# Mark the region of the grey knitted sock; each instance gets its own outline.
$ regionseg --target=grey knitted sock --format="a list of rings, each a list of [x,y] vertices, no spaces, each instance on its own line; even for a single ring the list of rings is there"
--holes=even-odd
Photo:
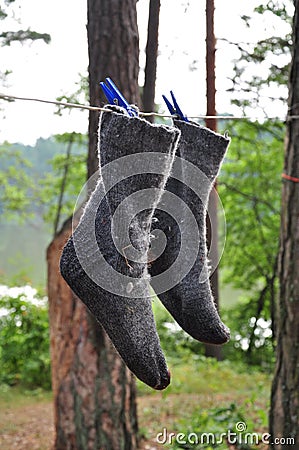
[[[180,132],[174,128],[154,125],[136,117],[132,118],[122,113],[105,111],[100,116],[99,137],[100,175],[97,185],[86,206],[79,224],[63,250],[60,262],[61,274],[75,293],[85,304],[104,328],[124,361],[133,373],[144,382],[155,389],[164,389],[170,383],[170,376],[158,337],[152,311],[147,268],[147,256],[151,219],[155,208],[161,196],[172,165],[176,145]],[[161,169],[160,174],[150,173],[138,174],[144,161],[150,161],[149,152],[159,152]]]
[[[180,254],[180,245],[187,247],[185,257],[185,261],[192,252],[192,248],[198,246],[197,256],[188,273],[178,282],[173,278],[172,288],[159,294],[160,299],[178,323],[186,332],[199,341],[211,344],[222,344],[229,340],[229,330],[221,321],[215,305],[208,278],[209,272],[207,259],[206,236],[206,212],[209,195],[214,181],[218,173],[230,140],[195,123],[176,120],[175,125],[181,130],[181,136],[177,151],[177,155],[184,160],[193,164],[203,173],[196,171],[193,175],[184,163],[176,162],[176,173],[183,179],[183,183],[170,176],[165,189],[171,192],[183,200],[184,205],[181,210],[179,223],[163,210],[157,209],[155,213],[157,220],[156,226],[164,232],[167,238],[167,245],[162,255],[151,264],[150,272],[153,277],[152,286],[157,292],[161,291],[161,282],[157,276],[169,268]],[[189,207],[195,220],[199,235],[199,244],[193,234],[194,223],[190,219],[187,213]],[[183,244],[181,231],[191,239]],[[199,196],[188,186],[199,186]],[[158,207],[164,207],[164,194]],[[170,276],[176,277],[176,272],[170,272]]]

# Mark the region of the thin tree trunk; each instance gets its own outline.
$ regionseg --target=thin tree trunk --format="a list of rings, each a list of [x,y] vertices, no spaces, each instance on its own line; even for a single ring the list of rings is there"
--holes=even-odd
[[[61,214],[61,212],[63,204],[63,199],[65,190],[69,167],[71,154],[72,145],[73,145],[74,134],[72,133],[69,138],[66,155],[65,166],[64,164],[62,180],[59,196],[58,202],[57,211],[54,223],[54,231],[53,236],[55,236],[58,230]]]
[[[158,44],[159,17],[160,9],[160,0],[150,0],[149,7],[148,32],[146,50],[145,80],[144,84],[143,93],[143,110],[146,112],[150,112],[154,111],[155,105],[154,101],[155,97],[156,72],[157,68]],[[154,118],[152,116],[147,119],[153,123]]]
[[[299,182],[287,180],[283,181],[282,196],[281,224],[279,266],[280,292],[277,319],[277,357],[276,368],[272,386],[270,418],[271,448],[278,450],[299,448]],[[299,0],[294,0],[295,8],[293,28],[293,55],[290,74],[289,89],[289,107],[290,115],[299,115]],[[292,119],[287,122],[287,129],[284,172],[289,175],[299,179],[299,119]]]
[[[207,116],[216,116],[216,88],[215,65],[216,41],[215,37],[214,28],[214,10],[215,12],[214,0],[206,0],[206,84],[207,106]],[[213,118],[206,119],[206,126],[213,131],[217,131],[217,121],[215,117]]]
[[[137,425],[135,380],[118,355],[100,325],[90,316],[82,302],[75,296],[59,274],[59,261],[62,248],[72,232],[71,218],[64,225],[50,245],[47,252],[48,266],[48,286],[52,368],[52,380],[55,404],[55,421],[56,433],[55,450],[133,450],[137,448]],[[138,103],[139,97],[138,80],[138,71],[139,43],[137,25],[136,0],[88,0],[88,27],[90,100],[91,104],[102,106],[99,82],[109,76],[114,80],[129,102]],[[88,178],[98,169],[97,142],[98,114],[91,111],[89,124]],[[76,223],[81,212],[77,211]]]
[[[207,116],[216,116],[216,104],[215,69],[215,61],[216,43],[214,31],[214,0],[206,0],[206,79],[207,101]],[[207,234],[208,246],[212,246],[210,249],[210,258],[213,269],[213,272],[210,278],[211,287],[215,301],[216,307],[219,308],[219,288],[218,269],[216,266],[218,262],[218,223],[217,204],[216,181],[214,187],[210,195],[208,209],[209,219],[207,222]],[[220,361],[222,358],[222,354],[221,347],[209,344],[205,344],[205,354],[209,357],[214,357]],[[215,117],[210,119],[206,119],[206,126],[213,131],[217,131],[217,121]],[[213,224],[214,235],[212,240],[211,231],[211,227],[210,220]]]

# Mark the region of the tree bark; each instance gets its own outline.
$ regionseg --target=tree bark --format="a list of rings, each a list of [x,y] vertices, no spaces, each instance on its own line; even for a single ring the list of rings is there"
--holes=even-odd
[[[109,339],[102,329],[89,314],[85,306],[72,292],[59,273],[59,261],[61,251],[71,232],[71,221],[68,221],[49,246],[47,251],[48,269],[48,288],[51,346],[52,384],[54,400],[54,415],[56,435],[54,449],[59,450],[76,450],[99,449],[108,450],[137,449],[137,423],[135,393],[135,380],[114,349]]]
[[[72,220],[69,219],[49,246],[47,251],[48,269],[48,286],[53,390],[55,406],[55,425],[56,431],[55,450],[133,450],[137,448],[137,424],[135,380],[118,355],[104,331],[88,312],[85,306],[72,292],[59,274],[59,261],[62,248],[72,232]],[[110,76],[121,90],[129,102],[139,104],[138,74],[139,70],[139,42],[137,24],[136,0],[88,0],[88,28],[90,100],[91,105],[102,106],[99,82]],[[89,129],[88,178],[98,169],[97,146],[97,132],[99,115],[95,112],[90,112]],[[80,210],[76,214],[76,224],[79,220]]]
[[[143,108],[144,112],[150,112],[154,111],[155,105],[154,101],[155,97],[156,72],[157,68],[158,44],[159,17],[160,9],[160,0],[150,0],[149,9],[148,28],[148,32],[146,50],[145,78],[143,92]],[[152,116],[148,117],[149,122],[154,122],[154,118]]]
[[[106,77],[111,77],[129,103],[133,103],[140,106],[140,97],[138,84],[139,64],[139,37],[137,25],[137,21],[136,0],[88,0],[88,24],[87,28],[88,38],[89,60],[89,86],[90,104],[96,106],[102,106],[106,101],[100,88],[99,81],[104,81]],[[94,173],[98,166],[97,156],[96,152],[97,142],[98,112],[90,111],[89,122],[89,144],[88,167],[88,178]]]
[[[284,179],[282,190],[282,199],[279,268],[280,289],[277,320],[277,357],[276,368],[272,386],[270,418],[271,448],[277,450],[299,448],[299,182]],[[293,52],[289,83],[289,112],[290,116],[299,114],[299,0],[294,0],[295,8],[293,27]],[[299,179],[299,119],[290,119],[287,123],[287,132],[285,148],[285,156],[284,173],[295,178]],[[287,439],[294,439],[294,441],[287,441]]]

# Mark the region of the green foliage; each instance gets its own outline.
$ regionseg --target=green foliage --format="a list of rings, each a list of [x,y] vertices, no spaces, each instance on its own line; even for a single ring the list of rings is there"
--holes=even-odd
[[[80,81],[76,82],[77,87],[76,91],[71,94],[64,94],[56,98],[57,101],[61,102],[65,102],[75,104],[84,104],[89,97],[89,81],[88,74],[84,75],[80,73],[79,76],[79,80]],[[63,111],[68,110],[69,114],[71,111],[71,109],[63,106],[62,105],[57,107],[55,114],[61,116]]]
[[[48,44],[51,40],[50,34],[45,33],[41,33],[34,31],[33,32],[30,28],[26,30],[10,31],[3,31],[0,35],[0,46],[9,46],[13,42],[18,42],[22,43],[29,40],[32,41],[38,40],[42,40]],[[16,15],[13,9],[12,5],[15,0],[4,0],[0,6],[0,20],[3,20],[11,16],[16,21]]]
[[[140,386],[145,386],[138,381],[138,408],[139,436],[145,437],[149,442],[142,442],[141,447],[155,447],[156,436],[165,428],[167,432],[186,433],[192,430],[195,433],[212,432],[216,435],[228,431],[229,425],[234,432],[237,422],[244,421],[247,426],[247,432],[262,433],[266,431],[267,421],[267,404],[269,392],[269,377],[256,371],[247,372],[246,367],[241,368],[238,364],[228,363],[218,363],[210,359],[203,359],[195,363],[191,360],[171,368],[173,376],[171,387],[176,382],[176,389],[170,392],[169,388],[162,392],[158,392],[148,388],[148,394],[140,390]],[[39,389],[25,390],[20,386],[10,387],[6,385],[0,385],[0,433],[6,434],[7,439],[22,435],[27,431],[31,436],[32,426],[23,415],[29,412],[38,422],[38,414],[33,411],[50,410],[52,397],[50,392]],[[49,427],[52,422],[52,418],[46,416],[42,419]],[[39,448],[44,448],[43,436],[39,440]],[[178,448],[172,439],[173,445],[162,447],[169,448]],[[11,417],[15,417],[12,429]],[[188,391],[189,382],[192,385]],[[44,408],[37,407],[44,404]]]
[[[5,223],[0,223],[0,284],[12,286],[24,285],[29,283],[37,287],[44,288],[46,281],[46,264],[45,251],[50,241],[49,231],[46,224],[38,222],[32,223],[25,223],[21,224],[13,222],[7,222]]]
[[[31,206],[32,202],[31,198],[35,187],[33,179],[29,174],[30,163],[22,156],[20,152],[14,149],[12,145],[5,143],[0,148],[0,207],[2,212],[7,211],[9,218],[17,214],[19,219],[24,219],[24,215],[32,214]]]
[[[66,153],[68,142],[67,140],[60,137],[65,136],[69,136],[74,133],[64,133],[66,134],[52,136],[46,139],[40,138],[37,140],[34,146],[25,145],[18,143],[9,144],[11,149],[20,152],[22,158],[27,160],[30,164],[31,168],[30,174],[34,177],[35,180],[42,177],[44,173],[52,170],[51,160],[54,156]],[[80,134],[75,133],[76,137],[76,140],[73,144],[72,149],[72,154],[81,154],[86,141],[85,135],[81,135],[85,139],[81,146],[81,143],[76,141],[80,141]],[[0,147],[5,146],[3,143]],[[7,156],[9,160],[9,155],[7,155]]]
[[[238,391],[236,395],[244,396],[252,395],[259,385],[265,389],[268,385],[268,374],[261,371],[259,367],[251,367],[245,364],[244,357],[237,359],[232,351],[231,359],[219,361],[213,358],[203,356],[204,349],[203,345],[193,340],[188,341],[185,337],[185,333],[181,332],[181,336],[177,339],[178,333],[168,333],[165,340],[165,334],[159,322],[157,314],[155,314],[158,332],[161,342],[162,349],[165,353],[172,376],[172,380],[170,385],[162,394],[166,397],[171,394],[194,394],[199,393],[203,395],[222,393],[230,390],[232,386],[238,385]],[[138,381],[138,390],[140,394],[154,394],[154,391],[142,383]],[[190,345],[192,341],[195,346],[202,349],[197,351]],[[227,344],[222,348],[225,350]],[[183,343],[183,336],[186,341]]]
[[[66,133],[47,139],[38,139],[34,147],[7,143],[0,145],[0,210],[1,214],[0,231],[2,238],[0,242],[0,277],[6,282],[13,276],[18,276],[37,285],[45,281],[45,264],[44,251],[56,227],[60,227],[63,221],[72,215],[77,197],[86,179],[86,154],[87,140],[86,136],[78,133]]]
[[[259,14],[264,14],[267,12],[269,12],[274,15],[285,21],[291,23],[291,20],[290,15],[287,9],[286,4],[290,4],[290,2],[283,0],[285,1],[278,1],[270,0],[266,3],[258,6],[253,10]]]
[[[0,20],[2,20],[8,17],[8,12],[7,8],[9,5],[10,4],[14,2],[16,0],[4,0],[4,2],[1,6],[0,4]]]
[[[29,388],[40,387],[50,389],[50,367],[48,314],[44,299],[40,298],[35,292],[34,298],[28,288],[14,288],[0,297],[0,364],[1,368],[0,379],[0,383],[11,385],[21,384]]]
[[[174,439],[171,448],[176,449],[214,449],[214,448],[226,450],[229,444],[233,445],[235,449],[242,450],[249,450],[257,449],[259,441],[261,441],[261,433],[255,433],[256,428],[266,425],[264,415],[259,423],[248,417],[248,407],[254,408],[254,402],[249,401],[240,406],[235,403],[231,403],[225,406],[211,408],[207,410],[200,408],[195,409],[187,421],[184,417],[176,423],[176,435],[183,433],[180,439]],[[242,432],[238,430],[245,428]]]
[[[24,387],[19,385],[15,386],[10,386],[6,384],[0,384],[0,412],[6,411],[11,408],[15,408],[21,411],[24,411],[24,407],[33,406],[41,402],[51,402],[53,398],[53,393],[49,390],[45,390],[41,388],[31,389],[27,389]]]
[[[44,209],[43,218],[47,223],[55,224],[55,233],[62,222],[71,216],[74,212],[75,203],[86,178],[86,153],[71,154],[71,150],[74,142],[81,146],[81,150],[86,143],[86,137],[79,133],[64,133],[66,134],[56,136],[57,142],[67,144],[68,148],[66,154],[54,156],[51,160],[52,171],[48,172],[40,182],[39,202],[43,205]]]
[[[229,324],[233,328],[235,338],[234,342],[241,351],[240,341],[247,340],[247,345],[243,347],[243,351],[247,350],[256,364],[262,363],[264,356],[263,351],[256,349],[269,345],[269,351],[273,350],[269,340],[272,334],[267,332],[268,336],[265,340],[261,340],[257,325],[258,319],[263,318],[265,322],[273,319],[272,312],[277,293],[277,257],[279,245],[280,210],[281,194],[281,177],[283,162],[283,147],[284,125],[279,122],[268,121],[262,124],[244,121],[233,124],[231,129],[232,139],[227,158],[223,166],[219,179],[219,193],[223,203],[226,216],[226,245],[221,264],[224,281],[239,289],[247,292],[244,301],[235,311],[229,311],[228,318],[233,317]],[[256,358],[252,357],[254,350]]]
[[[67,161],[65,155],[58,155],[51,160],[53,171],[45,175],[44,179],[41,182],[40,201],[44,206],[44,210],[43,219],[48,223],[52,224],[56,217],[58,204],[57,202],[61,187],[62,181],[62,173]],[[64,192],[64,198],[61,213],[60,222],[70,217],[73,213],[76,199],[85,178],[86,172],[86,155],[73,155],[70,162],[67,185]]]
[[[203,344],[197,341],[192,338],[178,326],[172,317],[165,308],[159,305],[157,300],[153,305],[155,319],[161,343],[167,354],[167,356],[175,360],[181,361],[204,353],[204,348]]]
[[[17,42],[22,43],[29,40],[34,41],[39,40],[43,40],[46,44],[50,43],[51,39],[50,35],[47,33],[40,33],[27,29],[28,30],[8,31],[0,33],[0,41],[2,46],[10,46],[12,42]]]
[[[236,96],[232,99],[232,103],[242,108],[245,113],[248,108],[261,108],[264,112],[269,105],[269,100],[275,101],[277,106],[284,107],[287,95],[287,89],[281,89],[281,86],[286,86],[288,81],[289,67],[291,58],[292,36],[292,15],[293,5],[291,1],[275,1],[271,0],[256,7],[253,11],[252,16],[245,15],[241,17],[245,23],[247,28],[251,28],[254,31],[256,24],[261,16],[274,26],[276,35],[273,35],[273,30],[270,26],[268,36],[258,41],[247,43],[242,42],[230,43],[239,49],[239,57],[234,60],[232,83],[232,88],[228,90]]]
[[[226,163],[221,171],[219,189],[226,213],[227,225],[227,243],[222,261],[222,268],[225,281],[234,287],[246,291],[239,305],[226,313],[226,320],[232,331],[232,340],[224,349],[226,356],[242,359],[245,353],[248,362],[270,369],[273,364],[275,329],[274,313],[278,287],[277,274],[277,258],[279,243],[281,180],[285,128],[282,123],[267,121],[261,124],[257,122],[250,123],[244,120],[231,127],[232,141]],[[263,39],[249,43],[239,42],[235,44],[239,51],[239,58],[234,61],[234,72],[231,91],[234,97],[231,102],[241,108],[245,114],[260,109],[266,114],[270,112],[269,106],[285,108],[287,93],[287,86],[291,56],[293,1],[268,0],[255,7],[251,15],[242,16],[247,27],[253,29],[262,20],[267,20],[271,26]]]
[[[6,220],[14,219],[18,221],[30,220],[38,216],[49,224],[53,223],[56,217],[59,198],[63,187],[63,203],[59,219],[64,220],[72,214],[76,198],[85,181],[86,175],[86,136],[79,133],[66,133],[56,137],[57,146],[52,141],[38,140],[35,148],[29,147],[23,147],[18,144],[3,144],[0,148],[0,159],[1,163],[0,178],[1,185],[0,190],[0,207]],[[69,154],[67,155],[69,145]]]
[[[157,393],[138,381],[137,385],[139,397],[139,415],[143,433],[147,438],[152,438],[165,429],[169,440],[170,433],[183,433],[186,437],[191,433],[199,436],[203,433],[212,433],[220,439],[220,433],[235,432],[237,422],[244,422],[246,426],[246,433],[267,431],[267,405],[269,400],[270,378],[267,374],[261,373],[259,369],[249,368],[243,364],[227,361],[219,362],[212,358],[201,357],[196,359],[190,358],[173,363],[172,358],[168,361],[172,377],[171,385],[164,391]],[[165,443],[165,448],[192,448],[197,449],[210,448],[227,449],[227,443],[223,441],[223,446],[213,447],[195,445],[179,444],[173,436],[170,445]],[[160,443],[163,436],[159,435]],[[151,401],[145,398],[149,397]]]
[[[41,40],[48,44],[51,40],[51,36],[47,33],[41,33],[34,31],[30,29],[25,30],[11,31],[7,30],[0,33],[0,46],[9,46],[15,42],[24,43],[28,41],[33,42],[37,40]],[[16,13],[13,8],[13,4],[15,0],[4,0],[0,6],[0,18],[5,24],[5,19],[12,19],[19,22],[21,21],[16,18]],[[7,76],[12,72],[9,70],[3,70],[4,68],[0,71],[0,81],[5,84]]]
[[[272,373],[275,362],[275,351],[273,341],[273,337],[272,324],[270,318],[266,319],[269,315],[269,305],[265,304],[262,312],[258,316],[255,310],[256,304],[254,299],[243,298],[239,304],[232,308],[223,311],[222,316],[223,321],[229,326],[231,333],[231,339],[223,348],[223,355],[231,361],[239,363],[246,363],[251,366],[254,366],[268,373]]]
[[[221,262],[225,268],[225,279],[235,287],[250,291],[259,289],[259,281],[267,278],[269,274],[273,273],[278,248],[280,216],[281,188],[281,177],[283,161],[283,150],[284,128],[283,124],[270,121],[262,124],[244,121],[236,123],[230,129],[232,139],[229,149],[227,158],[222,168],[219,180],[219,192],[226,214],[227,231],[225,251]]]

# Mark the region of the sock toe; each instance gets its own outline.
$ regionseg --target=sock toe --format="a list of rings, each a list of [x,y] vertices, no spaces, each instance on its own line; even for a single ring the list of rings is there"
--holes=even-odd
[[[209,341],[208,343],[216,345],[220,345],[224,344],[230,340],[230,331],[228,327],[227,327],[221,322],[219,326],[214,327],[213,332],[210,333],[209,337]]]
[[[159,381],[154,387],[155,390],[164,390],[170,384],[171,378],[171,374],[168,368],[167,371],[163,371],[163,374],[160,375],[160,379]]]
[[[224,344],[229,341],[230,337],[230,331],[228,327],[226,327],[221,321],[217,324],[214,323],[208,324],[204,322],[198,327],[193,327],[187,326],[188,332],[193,338],[197,340],[206,344],[220,345]]]

